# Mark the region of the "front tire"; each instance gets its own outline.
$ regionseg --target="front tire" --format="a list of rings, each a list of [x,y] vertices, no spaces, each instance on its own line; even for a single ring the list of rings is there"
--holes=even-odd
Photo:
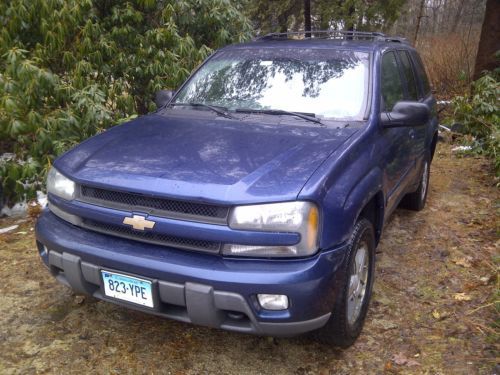
[[[320,340],[326,343],[344,348],[351,346],[360,334],[366,317],[373,286],[375,263],[375,238],[373,226],[367,219],[362,218],[355,225],[350,241],[348,249],[348,256],[344,271],[345,274],[343,287],[341,292],[337,299],[330,318],[326,325],[317,332]]]

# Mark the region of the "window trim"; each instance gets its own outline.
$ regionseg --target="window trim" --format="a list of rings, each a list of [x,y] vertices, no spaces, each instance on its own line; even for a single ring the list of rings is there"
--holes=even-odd
[[[404,49],[396,49],[397,53],[396,53],[399,64],[400,70],[403,74],[405,90],[405,99],[409,101],[421,101],[423,98],[421,86],[418,78],[416,74],[414,65],[412,59],[408,50]],[[402,60],[401,59],[400,53],[406,54],[408,61],[410,65],[411,74],[413,75],[415,86],[417,94],[417,99],[410,98],[410,81],[409,83],[404,70],[405,68]]]
[[[429,80],[425,67],[422,60],[417,51],[413,50],[409,53],[412,62],[414,71],[417,78],[418,82],[420,97],[419,101],[424,101],[432,95],[432,87]],[[429,88],[428,92],[425,92],[424,87],[424,83],[422,78],[420,74],[416,74],[418,69],[417,66],[420,66],[427,81]]]
[[[380,64],[380,88],[379,92],[380,98],[380,113],[384,113],[388,111],[382,106],[386,107],[383,99],[382,90],[382,65],[384,56],[389,53],[393,53],[395,57],[397,68],[400,78],[402,84],[403,92],[403,99],[406,99],[408,97],[407,93],[406,89],[407,90],[405,82],[405,77],[403,77],[403,73],[401,68],[401,64],[397,53],[397,49],[388,49],[383,51],[381,55]]]

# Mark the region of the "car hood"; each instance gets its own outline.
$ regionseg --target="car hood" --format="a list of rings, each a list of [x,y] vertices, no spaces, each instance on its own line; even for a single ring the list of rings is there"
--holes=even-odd
[[[288,200],[294,200],[310,176],[326,158],[355,132],[356,128],[337,129],[310,124],[304,125],[263,124],[246,120],[242,121],[189,116],[151,114],[111,129],[84,142],[58,159],[54,166],[64,174],[80,183],[115,190],[122,190],[189,200],[236,204]]]

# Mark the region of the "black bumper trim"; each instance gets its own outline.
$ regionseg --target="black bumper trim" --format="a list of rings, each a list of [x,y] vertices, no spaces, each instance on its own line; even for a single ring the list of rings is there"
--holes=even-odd
[[[310,320],[295,322],[259,322],[244,297],[236,293],[215,290],[209,285],[187,282],[183,284],[174,283],[161,280],[154,280],[153,293],[157,294],[154,298],[158,306],[154,309],[146,308],[106,297],[101,290],[100,267],[96,265],[81,260],[78,256],[65,252],[59,252],[49,249],[48,261],[52,273],[58,281],[78,292],[94,296],[94,297],[134,309],[180,321],[233,331],[263,335],[278,336],[291,336],[311,331],[324,326],[330,317],[330,313],[321,316]]]

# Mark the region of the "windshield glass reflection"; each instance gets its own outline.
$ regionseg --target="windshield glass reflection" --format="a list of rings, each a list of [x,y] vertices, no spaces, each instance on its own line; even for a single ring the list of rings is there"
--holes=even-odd
[[[362,120],[365,113],[368,88],[368,65],[369,57],[367,53],[348,51],[316,50],[281,50],[277,53],[264,50],[239,50],[241,51],[220,52],[205,64],[179,93],[175,103],[200,103],[225,107],[230,110],[243,109],[274,109],[315,114],[318,118]]]

